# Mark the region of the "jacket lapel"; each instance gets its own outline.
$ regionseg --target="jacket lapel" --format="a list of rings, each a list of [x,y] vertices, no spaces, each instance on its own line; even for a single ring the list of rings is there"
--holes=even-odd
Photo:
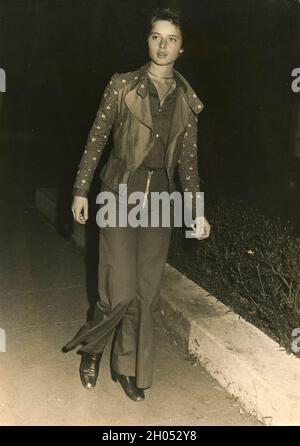
[[[126,95],[124,100],[132,114],[140,121],[148,127],[153,131],[153,123],[150,104],[149,96],[147,93],[147,89],[148,87],[147,82],[148,78],[146,74],[146,70],[150,62],[140,67],[137,77],[137,85],[130,91]]]
[[[150,104],[149,96],[147,94],[144,98],[137,93],[137,88],[130,91],[126,95],[124,100],[128,107],[130,111],[137,119],[148,127],[153,131],[153,123],[151,111]]]

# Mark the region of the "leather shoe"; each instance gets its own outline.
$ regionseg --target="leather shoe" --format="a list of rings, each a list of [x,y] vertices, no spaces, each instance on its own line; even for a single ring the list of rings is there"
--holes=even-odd
[[[142,401],[145,399],[145,395],[143,390],[139,388],[136,387],[136,378],[133,376],[129,376],[117,374],[114,371],[112,375],[114,381],[116,382],[118,381],[121,385],[127,396],[132,400],[136,402]]]
[[[100,363],[102,357],[102,353],[93,354],[86,352],[82,352],[82,356],[80,366],[80,376],[82,384],[85,388],[90,389],[95,387],[99,373]]]

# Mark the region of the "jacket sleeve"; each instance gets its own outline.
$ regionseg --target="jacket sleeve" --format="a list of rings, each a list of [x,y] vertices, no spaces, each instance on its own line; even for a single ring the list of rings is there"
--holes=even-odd
[[[198,116],[190,112],[191,114],[184,136],[183,141],[178,160],[178,170],[181,187],[184,192],[190,192],[192,195],[192,219],[196,218],[196,196],[197,192],[200,192],[200,180],[198,170]]]
[[[99,162],[107,141],[116,116],[118,97],[118,91],[116,87],[116,80],[119,73],[115,73],[111,76],[110,80],[105,89],[99,105],[97,113],[89,133],[79,165],[72,191],[72,196],[78,196],[87,197],[94,174],[96,168]]]

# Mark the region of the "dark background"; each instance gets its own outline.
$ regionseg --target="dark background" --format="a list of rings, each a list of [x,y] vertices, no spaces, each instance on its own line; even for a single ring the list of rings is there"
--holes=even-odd
[[[137,68],[148,60],[146,41],[147,14],[154,5],[179,7],[185,16],[184,55],[174,66],[190,81],[206,108],[199,116],[199,168],[205,192],[230,195],[239,194],[282,215],[293,215],[299,207],[300,141],[297,137],[300,126],[299,95],[291,91],[291,71],[300,65],[299,43],[300,5],[297,0],[204,0],[162,1],[114,0],[0,0],[0,67],[5,69],[7,77],[6,93],[0,93],[0,143],[2,147],[9,142],[12,154],[18,161],[23,176],[30,175],[32,185],[29,194],[34,195],[35,188],[41,186],[61,187],[67,194],[71,189],[77,165],[105,85],[113,72],[129,71]]]

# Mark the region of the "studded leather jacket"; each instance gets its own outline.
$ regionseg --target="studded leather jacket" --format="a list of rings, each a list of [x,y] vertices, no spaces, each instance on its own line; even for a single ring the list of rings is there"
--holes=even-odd
[[[83,154],[78,169],[72,193],[73,195],[87,197],[93,176],[111,131],[113,131],[113,146],[110,152],[108,159],[100,172],[100,178],[109,188],[118,193],[120,183],[127,183],[131,175],[141,164],[153,146],[155,137],[147,87],[147,80],[146,71],[150,62],[136,70],[126,73],[114,73],[105,89],[94,121],[89,133]],[[169,193],[175,191],[174,176],[175,167],[178,166],[179,179],[183,191],[193,193],[193,203],[195,203],[195,194],[200,191],[197,154],[198,114],[203,108],[203,104],[187,81],[178,71],[174,69],[174,76],[179,86],[172,118],[165,158],[165,167],[169,182]]]

